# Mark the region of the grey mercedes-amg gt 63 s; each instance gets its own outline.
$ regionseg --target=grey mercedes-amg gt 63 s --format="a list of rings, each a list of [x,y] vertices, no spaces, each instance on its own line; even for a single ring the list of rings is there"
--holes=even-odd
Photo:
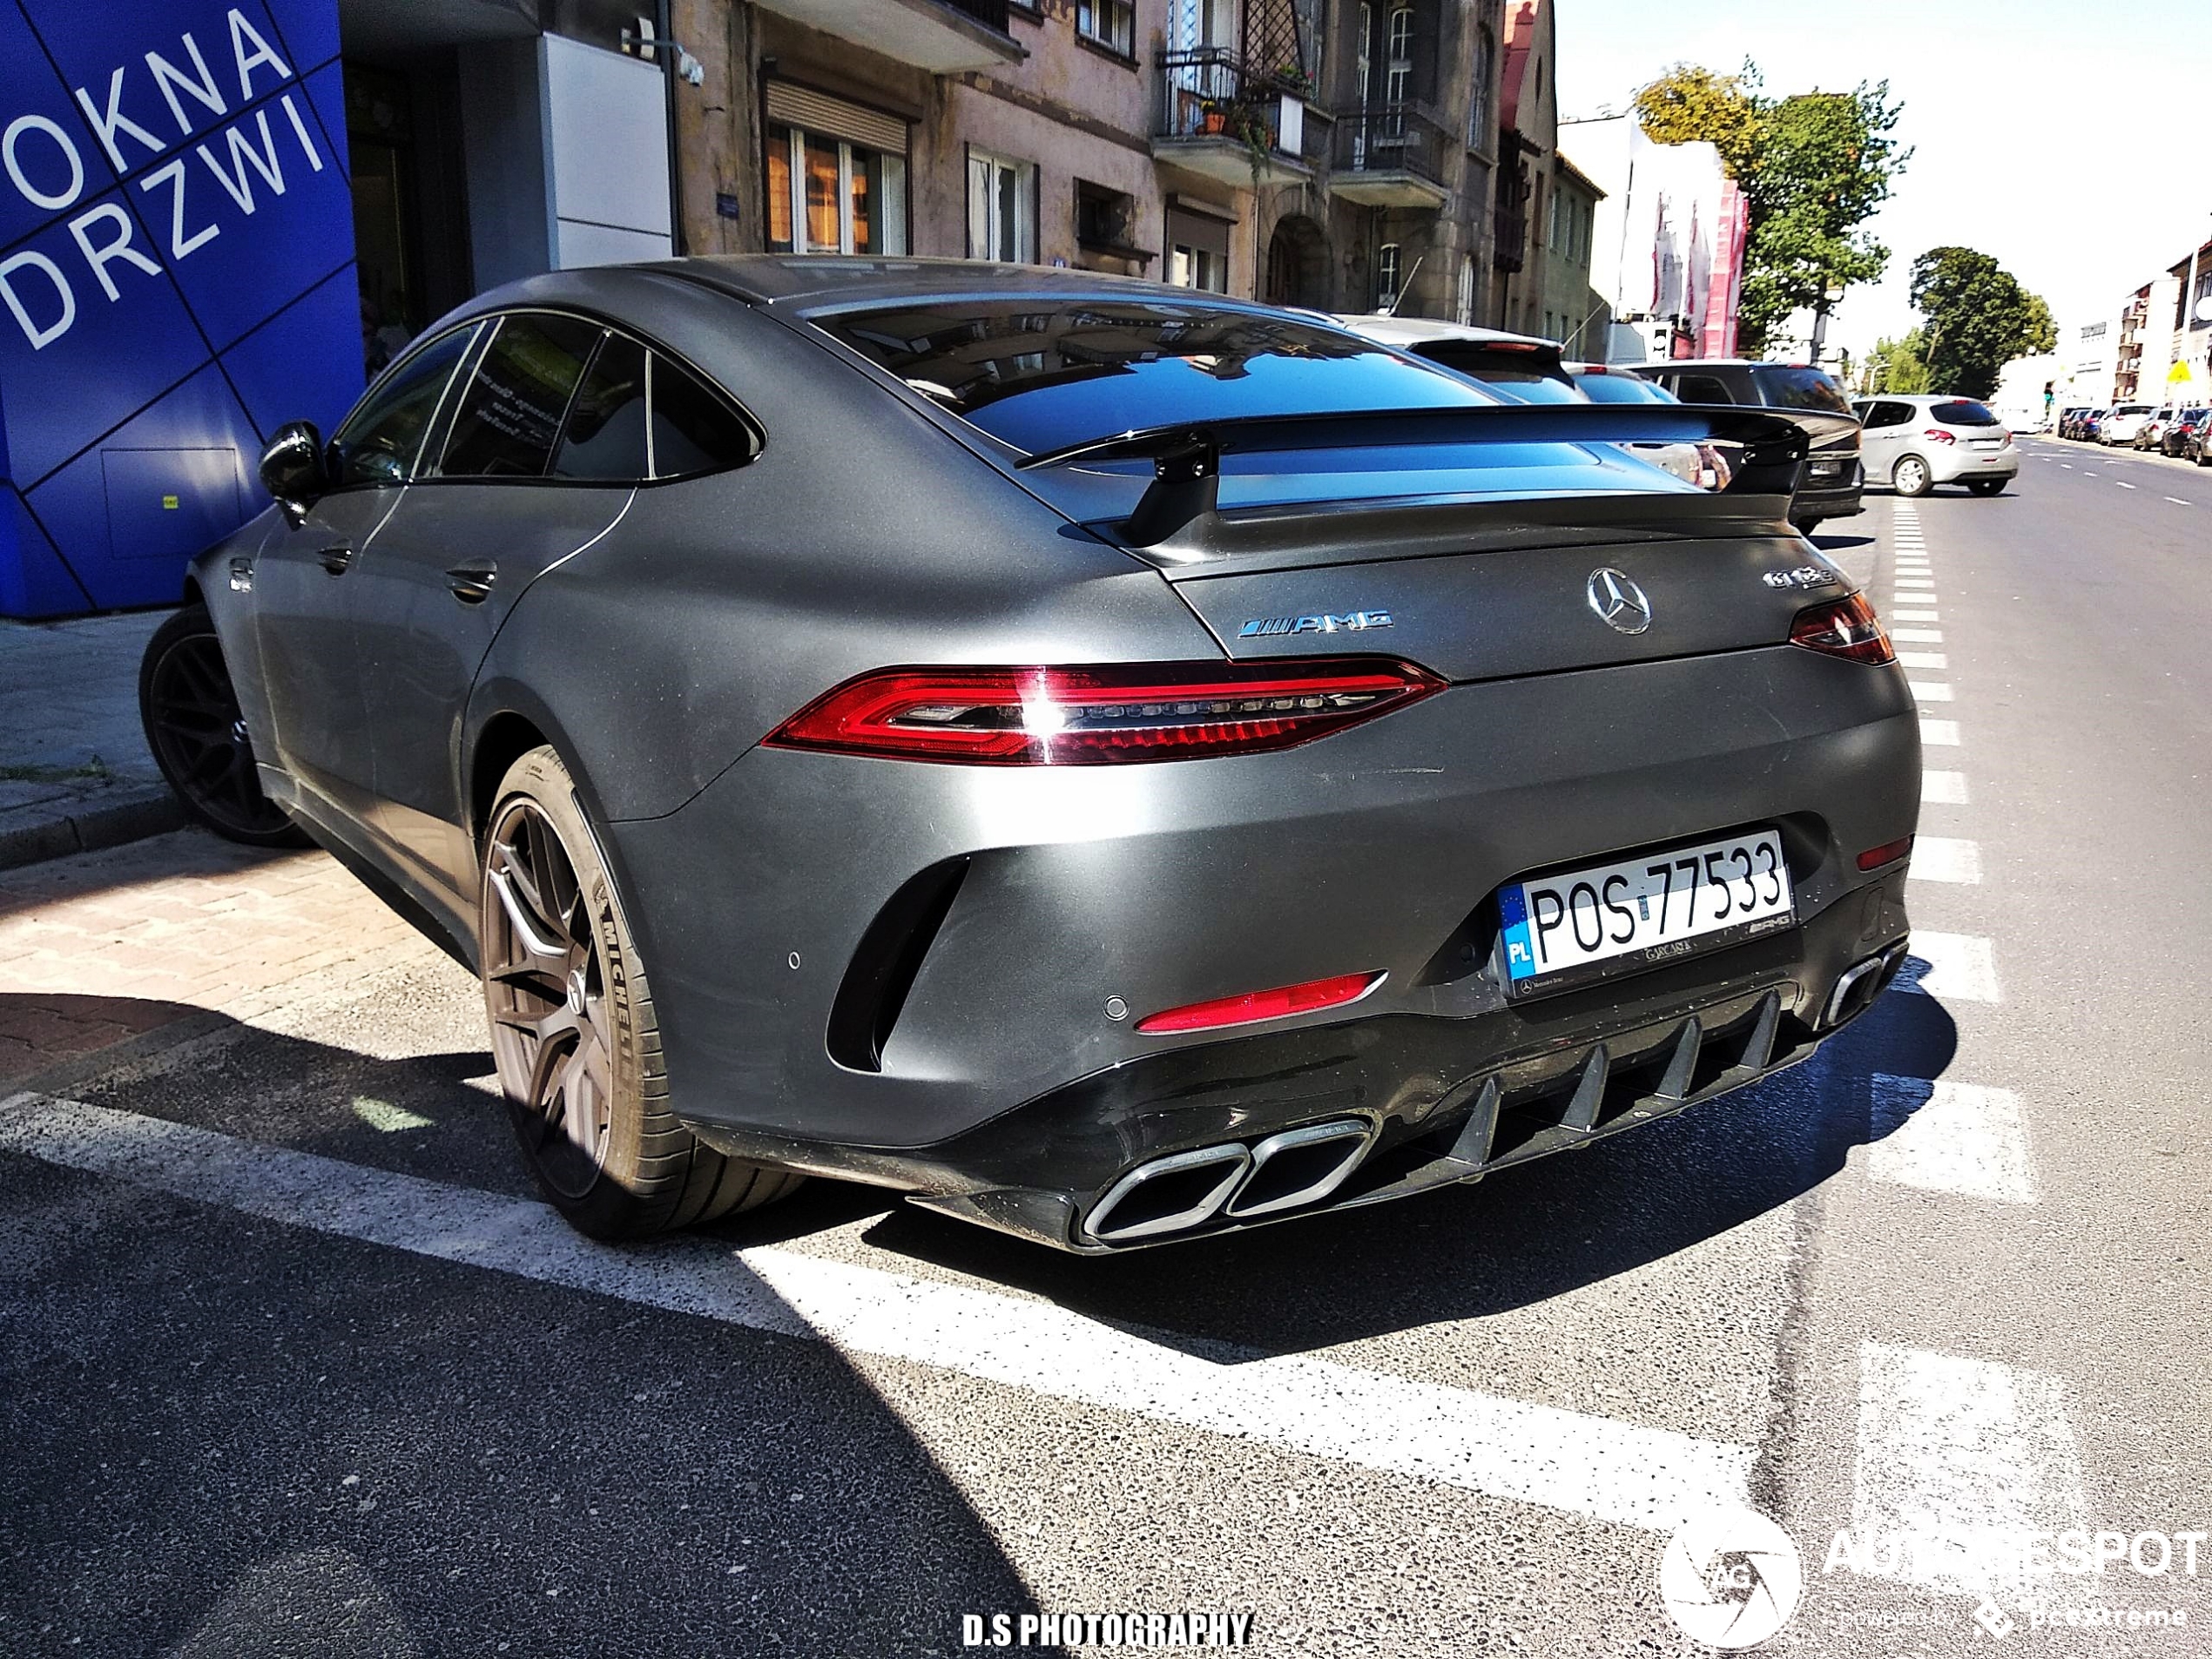
[[[1794,426],[1751,411],[1674,406],[1514,405],[1317,317],[1130,280],[974,263],[763,257],[553,273],[495,291],[443,320],[380,378],[327,442],[304,423],[275,435],[261,474],[277,504],[195,563],[189,604],[151,645],[142,681],[150,736],[173,783],[205,821],[251,840],[305,831],[482,976],[496,1067],[526,1159],[548,1199],[584,1231],[619,1238],[700,1222],[775,1197],[809,1172],[887,1185],[940,1212],[1079,1252],[1197,1237],[1457,1183],[1664,1116],[1797,1062],[1867,1007],[1904,960],[1905,878],[1920,787],[1916,707],[1872,608],[1784,520],[1805,445]],[[1728,446],[1733,482],[1700,492],[1618,447],[1654,441]]]

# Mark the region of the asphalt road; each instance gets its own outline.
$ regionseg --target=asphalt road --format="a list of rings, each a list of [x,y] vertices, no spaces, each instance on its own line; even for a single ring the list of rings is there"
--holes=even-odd
[[[2202,829],[2211,814],[2212,474],[2035,440],[2014,493],[1870,503],[1821,541],[1876,594],[1923,689],[1929,799],[1911,893],[1919,959],[1903,986],[1811,1067],[1626,1137],[1426,1198],[1116,1260],[1068,1260],[825,1183],[759,1217],[643,1251],[598,1251],[551,1227],[519,1179],[489,1076],[475,985],[427,948],[367,976],[307,957],[281,1006],[71,1067],[0,1107],[0,1652],[9,1655],[914,1654],[961,1651],[964,1613],[1249,1613],[1253,1651],[1275,1654],[1693,1654],[1660,1598],[1661,1552],[1685,1512],[1744,1501],[1781,1524],[1803,1559],[1804,1597],[1769,1649],[1824,1655],[2212,1653],[2212,1542],[2186,1574],[2180,1534],[2212,1530],[2212,1253],[2205,1243],[2212,913]],[[2173,1535],[2165,1573],[1977,1570],[1952,1548],[1898,1541],[1938,1523],[1969,1537],[1997,1530]],[[2033,1625],[2092,1608],[2120,1608],[2121,1628]],[[2188,1621],[2127,1630],[2128,1608]]]

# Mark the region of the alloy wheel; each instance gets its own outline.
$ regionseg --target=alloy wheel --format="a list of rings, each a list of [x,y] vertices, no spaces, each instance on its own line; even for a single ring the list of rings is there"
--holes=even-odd
[[[249,836],[269,836],[286,830],[290,819],[260,790],[246,727],[216,637],[211,633],[189,633],[171,642],[150,666],[145,683],[146,725],[162,771],[173,787],[198,811],[230,832]]]
[[[604,961],[573,860],[552,823],[535,801],[520,797],[509,802],[492,827],[484,867],[484,981],[496,1061],[504,1093],[537,1136],[536,1163],[543,1177],[565,1197],[582,1197],[597,1180],[606,1158],[612,1121],[613,1049]]]
[[[1898,463],[1893,479],[1894,486],[1899,493],[1908,496],[1918,496],[1925,489],[1927,475],[1925,464],[1913,458],[1909,457]]]

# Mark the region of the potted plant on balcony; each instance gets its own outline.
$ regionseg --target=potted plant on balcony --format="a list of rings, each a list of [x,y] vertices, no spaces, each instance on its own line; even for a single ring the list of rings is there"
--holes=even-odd
[[[1207,136],[1220,136],[1229,132],[1232,124],[1232,107],[1222,100],[1209,98],[1201,103],[1199,112],[1199,132]]]

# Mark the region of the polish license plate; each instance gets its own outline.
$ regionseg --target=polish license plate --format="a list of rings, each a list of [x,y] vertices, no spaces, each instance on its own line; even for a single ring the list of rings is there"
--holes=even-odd
[[[1614,974],[1642,969],[1794,926],[1796,918],[1790,873],[1777,831],[1759,830],[1693,846],[1507,884],[1500,890],[1503,961],[1509,994],[1517,996],[1569,988]]]

